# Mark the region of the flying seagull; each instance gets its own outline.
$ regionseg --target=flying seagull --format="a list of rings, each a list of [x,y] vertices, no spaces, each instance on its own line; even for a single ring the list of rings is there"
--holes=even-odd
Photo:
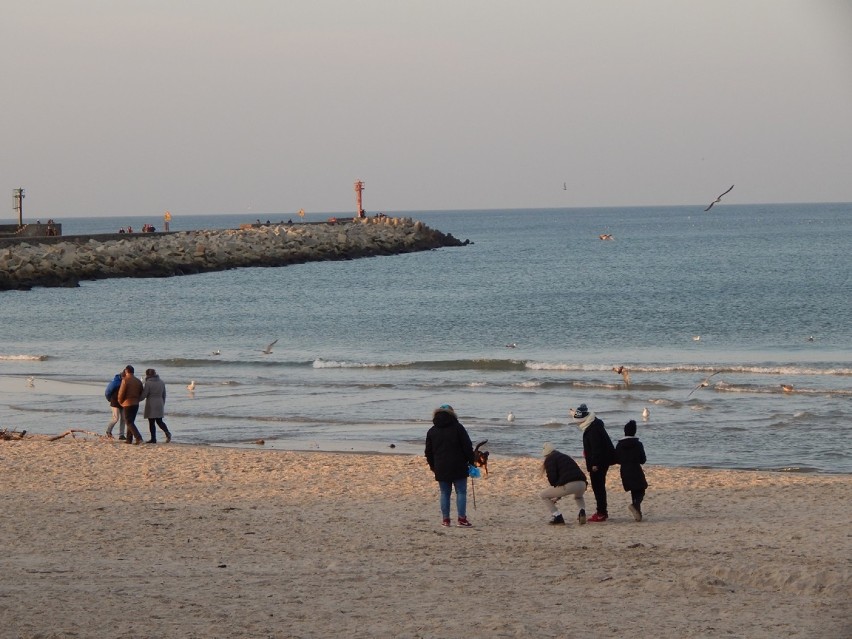
[[[622,375],[625,385],[628,386],[630,385],[630,380],[629,371],[626,367],[622,365],[622,366],[612,368],[612,371],[618,374]]]
[[[277,339],[272,342],[266,346],[266,348],[261,351],[265,354],[271,354],[272,352],[272,347],[277,343],[278,339]]]
[[[731,186],[731,187],[721,194],[712,202],[709,205],[706,209],[704,209],[705,212],[710,210],[715,204],[720,202],[722,197],[731,191],[734,187],[734,185]]]
[[[709,381],[714,375],[718,374],[719,371],[714,372],[706,378],[697,386],[691,391],[687,397],[688,399],[697,389],[709,386]]]

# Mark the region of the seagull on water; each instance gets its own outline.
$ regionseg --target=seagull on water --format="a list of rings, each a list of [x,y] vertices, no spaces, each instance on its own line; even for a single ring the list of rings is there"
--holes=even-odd
[[[626,367],[622,365],[622,366],[612,368],[612,371],[618,374],[622,375],[625,385],[628,386],[630,385],[630,378],[629,371]]]
[[[221,354],[221,351],[218,349],[217,349],[212,352],[212,355],[217,356]]]
[[[643,420],[646,421],[649,419],[650,412],[648,408],[649,407],[644,407],[642,413]]]
[[[191,380],[189,385],[186,386],[187,390],[192,391],[194,391],[196,387],[196,383],[195,380]]]
[[[712,202],[709,205],[706,209],[704,209],[705,212],[710,210],[715,204],[720,202],[722,197],[731,191],[734,187],[734,185],[731,186],[731,187],[721,194]]]
[[[517,343],[512,342],[505,345],[506,348],[515,348],[517,347]]]
[[[697,389],[709,386],[709,380],[719,372],[719,371],[714,372],[706,378],[691,391],[687,397],[688,399]]]
[[[692,337],[693,341],[697,341],[696,342],[700,341],[701,337],[700,335],[696,335]]]
[[[507,416],[507,418],[506,418],[508,422],[513,422],[515,419],[514,413],[510,411]]]
[[[30,376],[26,378],[27,383],[27,386],[31,388],[35,387],[34,386],[34,377]]]
[[[272,352],[272,347],[280,340],[276,339],[266,346],[262,351],[265,354],[271,354]]]
[[[793,392],[794,389],[792,385],[786,384],[781,384],[782,389],[785,393],[789,393]]]

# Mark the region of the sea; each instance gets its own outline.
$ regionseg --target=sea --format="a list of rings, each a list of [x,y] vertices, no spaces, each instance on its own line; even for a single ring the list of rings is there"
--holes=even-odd
[[[296,450],[421,454],[434,408],[450,403],[475,442],[498,456],[538,456],[545,441],[574,456],[582,455],[581,437],[570,410],[584,403],[604,421],[610,437],[618,441],[628,420],[636,420],[650,465],[824,473],[852,473],[852,203],[737,205],[721,203],[707,212],[698,206],[384,212],[414,218],[471,244],[394,256],[227,271],[161,279],[118,279],[83,282],[80,287],[0,292],[0,429],[55,435],[69,429],[103,433],[111,411],[103,395],[107,383],[128,363],[140,374],[153,367],[167,384],[166,421],[174,434],[174,443]],[[64,235],[106,233],[163,220],[140,217],[60,218]],[[257,215],[175,216],[170,230],[237,228]],[[303,219],[284,213],[261,216],[271,224]],[[313,214],[303,221],[321,221],[331,214]],[[616,371],[626,366],[630,383]]]

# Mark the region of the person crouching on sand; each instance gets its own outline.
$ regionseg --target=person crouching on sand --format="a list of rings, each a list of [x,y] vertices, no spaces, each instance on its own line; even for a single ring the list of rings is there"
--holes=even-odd
[[[616,460],[620,465],[620,474],[624,490],[631,492],[632,503],[627,507],[636,522],[642,521],[641,504],[648,486],[644,472],[641,466],[646,462],[646,456],[642,442],[636,437],[637,427],[635,420],[630,420],[624,427],[625,437],[619,440],[615,448]]]
[[[452,489],[456,491],[457,522],[459,527],[472,527],[466,516],[466,495],[469,464],[473,464],[474,458],[472,442],[465,428],[458,420],[454,409],[445,403],[433,412],[433,425],[427,432],[425,446],[425,457],[440,487],[440,507],[442,515],[442,526],[450,527],[450,505]]]
[[[542,450],[543,460],[542,473],[546,475],[548,482],[551,486],[540,493],[540,497],[547,505],[551,513],[550,524],[556,525],[565,524],[564,518],[556,504],[563,497],[573,494],[578,510],[578,523],[581,525],[586,523],[585,501],[584,497],[588,484],[586,476],[572,457],[554,449],[552,443],[544,443]]]

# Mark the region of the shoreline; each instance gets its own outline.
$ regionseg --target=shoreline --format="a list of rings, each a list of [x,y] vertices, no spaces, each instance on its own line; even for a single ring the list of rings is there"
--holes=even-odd
[[[629,628],[635,636],[840,637],[852,630],[848,593],[852,580],[852,543],[848,529],[852,476],[646,467],[649,484],[642,523],[633,522],[616,471],[608,475],[610,522],[577,526],[573,502],[560,501],[568,526],[550,526],[538,493],[544,486],[538,458],[490,458],[489,476],[475,481],[476,508],[468,490],[468,514],[474,529],[441,528],[436,484],[422,456],[280,451],[189,445],[128,446],[121,441],[66,439],[0,441],[0,477],[4,485],[0,531],[8,547],[0,559],[0,637],[62,636],[321,637],[345,632],[351,637],[523,637],[610,636]],[[452,613],[441,614],[449,596]],[[595,508],[589,491],[586,508]]]

